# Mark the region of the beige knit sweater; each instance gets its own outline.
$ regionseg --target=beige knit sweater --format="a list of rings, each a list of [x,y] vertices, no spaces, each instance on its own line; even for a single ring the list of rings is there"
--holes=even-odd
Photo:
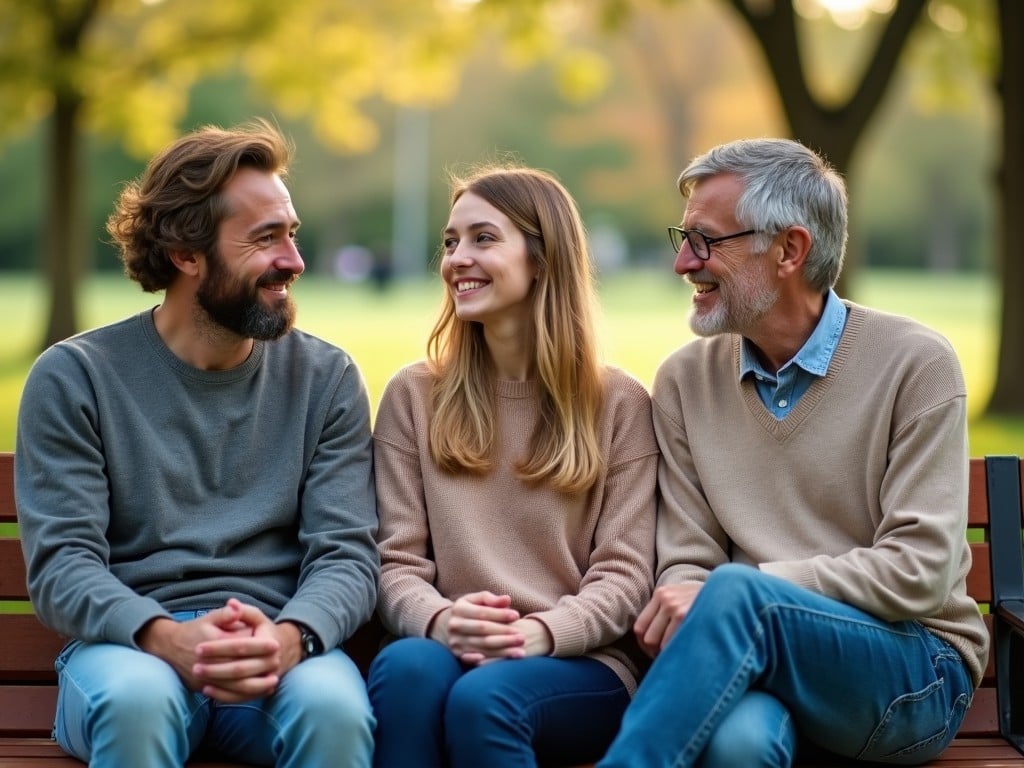
[[[499,381],[496,385],[500,455],[496,467],[486,477],[442,473],[431,460],[427,444],[431,379],[425,364],[417,363],[399,371],[386,388],[375,420],[374,449],[380,526],[378,536],[382,562],[378,611],[388,631],[398,636],[424,636],[433,617],[465,593],[482,590],[511,595],[513,608],[544,623],[554,639],[553,657],[588,655],[612,667],[632,693],[642,661],[633,639],[632,624],[651,595],[653,576],[657,447],[653,432],[649,396],[641,384],[618,369],[607,369],[605,402],[599,423],[600,444],[608,469],[589,494],[572,496],[544,487],[530,487],[515,476],[510,461],[524,454],[539,411],[533,383]]]
[[[968,476],[964,382],[955,353],[944,338],[911,320],[849,304],[848,322],[826,376],[814,383],[784,420],[776,420],[760,401],[752,379],[738,380],[739,337],[732,334],[694,341],[671,355],[658,370],[653,393],[655,425],[663,458],[659,466],[658,584],[704,580],[711,569],[727,560],[743,562],[859,608],[887,621],[917,620],[958,649],[977,683],[986,664],[988,635],[975,603],[965,593],[971,553],[965,542]]]

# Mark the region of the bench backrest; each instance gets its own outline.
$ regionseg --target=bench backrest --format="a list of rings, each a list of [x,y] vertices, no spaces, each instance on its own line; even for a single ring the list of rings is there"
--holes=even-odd
[[[1,535],[0,540],[0,661],[0,735],[46,736],[52,727],[55,695],[53,661],[64,642],[56,634],[42,626],[30,612],[25,581],[25,568],[19,541],[15,536]],[[13,454],[0,452],[0,523],[8,526],[16,521],[13,487]]]
[[[64,640],[40,624],[30,612],[25,581],[25,570],[20,544],[16,536],[0,536],[0,601],[8,601],[0,606],[0,735],[7,733],[47,734],[52,724],[54,675],[53,661]],[[973,564],[967,583],[969,592],[986,613],[993,600],[993,580],[990,562],[990,497],[1000,497],[999,503],[1009,507],[1015,495],[1017,544],[1020,540],[1022,465],[1017,457],[997,457],[993,459],[972,459],[970,465],[968,536],[973,555]],[[998,735],[995,700],[995,664],[991,660],[977,699],[982,706],[974,706],[961,732]],[[13,453],[0,453],[0,523],[16,523],[13,489]],[[1016,486],[1006,482],[1007,466],[1016,477]],[[987,462],[995,462],[1002,472],[987,471]],[[1017,567],[1020,562],[1018,545]]]

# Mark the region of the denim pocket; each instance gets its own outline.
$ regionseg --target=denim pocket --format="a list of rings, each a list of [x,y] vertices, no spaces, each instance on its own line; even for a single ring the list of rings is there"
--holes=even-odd
[[[858,759],[869,761],[882,761],[892,764],[917,764],[938,756],[955,736],[970,704],[972,688],[961,658],[954,651],[952,656],[941,654],[935,658],[937,680],[920,691],[905,694],[891,703]]]
[[[63,672],[68,660],[76,649],[84,642],[80,640],[74,639],[66,643],[57,656],[55,660],[55,670],[58,676]]]

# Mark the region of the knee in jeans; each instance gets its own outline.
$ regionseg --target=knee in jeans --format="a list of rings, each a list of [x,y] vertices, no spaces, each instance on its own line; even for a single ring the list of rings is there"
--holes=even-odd
[[[750,587],[762,582],[765,574],[755,567],[734,563],[725,563],[714,568],[707,579],[706,588],[721,588],[726,585],[727,589],[735,589],[739,587]]]
[[[449,728],[473,728],[487,722],[511,723],[520,719],[516,707],[503,694],[502,687],[492,685],[485,681],[484,676],[471,672],[462,676],[451,688],[446,704],[445,719]]]
[[[330,727],[352,739],[371,739],[376,723],[372,710],[365,698],[343,697],[333,697],[316,703],[323,714],[322,719],[331,721]]]
[[[335,691],[321,689],[303,691],[300,707],[303,721],[307,723],[315,723],[320,728],[353,733],[372,732],[374,725],[372,711],[364,699],[351,696],[340,695]]]
[[[286,693],[283,689],[278,695],[285,696],[296,713],[296,722],[304,728],[320,731],[334,738],[362,739],[371,737],[375,722],[363,684],[353,667],[351,678],[343,668],[339,669],[328,659],[321,662],[315,659],[291,670]]]
[[[318,706],[305,709],[302,725],[304,729],[326,743],[340,745],[345,751],[357,745],[372,745],[376,720],[370,708],[362,706],[360,702],[338,698],[328,702],[317,702]]]
[[[753,768],[784,765],[789,765],[789,762],[781,762],[771,757],[778,752],[778,744],[764,732],[748,731],[741,733],[725,733],[719,728],[712,736],[704,752],[701,763],[701,768]]]
[[[406,638],[394,642],[384,647],[373,660],[369,673],[369,679],[386,679],[391,684],[400,684],[414,687],[434,679],[436,675],[437,660],[433,653],[439,649],[445,654],[451,654],[448,650],[434,641],[420,638]]]
[[[94,702],[94,706],[108,718],[120,720],[132,725],[133,730],[147,723],[180,721],[184,715],[180,708],[182,704],[182,682],[169,666],[164,669],[154,665],[137,665],[130,674],[111,674],[101,697]]]
[[[789,713],[780,702],[770,695],[754,691],[746,694],[713,732],[704,752],[701,764],[701,768],[772,768],[791,765],[796,746],[796,731]]]
[[[719,609],[731,603],[741,603],[749,600],[754,596],[763,591],[769,578],[762,572],[754,567],[732,563],[727,563],[717,567],[712,571],[700,593],[701,597],[712,602]]]

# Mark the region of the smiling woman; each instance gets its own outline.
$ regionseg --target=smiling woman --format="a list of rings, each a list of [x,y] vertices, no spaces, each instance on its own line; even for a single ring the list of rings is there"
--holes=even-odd
[[[428,341],[428,362],[403,367],[387,385],[376,417],[374,439],[382,569],[378,612],[394,640],[373,661],[367,685],[377,718],[375,766],[464,766],[586,762],[602,755],[634,688],[643,662],[629,630],[649,592],[653,565],[654,487],[657,457],[646,390],[637,379],[598,363],[591,264],[582,222],[574,201],[554,176],[528,168],[486,168],[466,179],[455,179],[440,271],[444,289],[441,312]]]

